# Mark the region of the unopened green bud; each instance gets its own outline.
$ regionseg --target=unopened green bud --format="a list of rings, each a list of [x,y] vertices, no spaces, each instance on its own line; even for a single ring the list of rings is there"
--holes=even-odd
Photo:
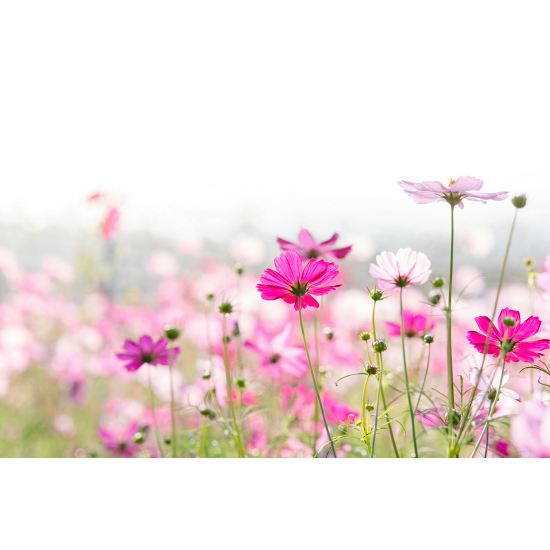
[[[445,283],[445,279],[439,276],[437,276],[432,280],[432,284],[434,288],[439,288],[443,287]]]
[[[375,408],[375,404],[366,404],[365,407],[366,410],[369,411],[373,411]]]
[[[489,392],[487,396],[490,401],[494,401],[496,397],[497,391],[496,389],[495,389],[490,392]]]
[[[204,371],[203,369],[202,376],[201,374],[202,379],[206,380],[210,379],[212,374],[210,370],[209,369],[205,369]]]
[[[227,315],[231,314],[233,310],[233,306],[228,302],[222,302],[219,307],[219,312],[222,314]]]
[[[231,336],[228,335],[224,335],[222,338],[223,343],[229,343],[231,340]]]
[[[454,409],[453,408],[452,415],[452,422],[453,426],[457,426],[460,424],[461,418],[461,414],[458,410]],[[445,421],[449,426],[449,412],[447,412],[445,416]]]
[[[429,293],[428,297],[431,304],[436,305],[441,301],[442,296],[440,292],[434,290]]]
[[[146,438],[146,434],[140,431],[139,431],[135,433],[133,437],[133,441],[137,444],[143,444]]]
[[[210,415],[213,411],[203,404],[202,404],[198,406],[199,413],[204,416],[210,416]]]
[[[237,322],[235,322],[233,328],[232,333],[234,337],[238,337],[240,334],[240,330],[239,326]]]
[[[528,267],[532,266],[533,262],[533,259],[529,257],[525,257],[523,260],[524,265],[527,267]]]
[[[169,340],[176,340],[180,337],[181,332],[180,328],[174,325],[167,325],[164,327],[164,331],[165,337]]]
[[[523,195],[517,195],[512,198],[512,203],[515,207],[519,209],[524,207],[526,206],[527,198],[525,194],[521,194]]]
[[[507,316],[502,319],[503,326],[512,327],[516,326],[517,322],[515,318],[508,316]]]
[[[376,375],[378,372],[378,367],[370,364],[367,364],[366,366],[366,370],[367,374],[372,375]]]
[[[210,293],[206,295],[206,300],[209,301],[213,300],[214,298],[214,294]]]
[[[387,344],[382,340],[376,340],[373,344],[373,348],[375,352],[380,353],[381,353],[387,350]]]
[[[371,339],[371,335],[370,330],[366,332],[366,333],[362,331],[359,332],[359,335],[362,341],[366,341],[365,342]]]
[[[247,385],[247,381],[243,378],[237,378],[236,381],[236,385],[240,388],[245,388]]]
[[[384,290],[380,290],[375,287],[373,290],[369,290],[369,294],[372,300],[377,301],[383,300],[385,291]]]
[[[329,327],[325,327],[324,330],[324,332],[326,339],[330,341],[331,340],[334,338],[334,334],[331,328]]]
[[[235,272],[237,275],[241,275],[243,274],[244,270],[241,264],[240,263],[236,263],[234,267],[235,271]]]
[[[434,336],[430,334],[425,334],[422,338],[425,344],[432,344],[434,341]]]

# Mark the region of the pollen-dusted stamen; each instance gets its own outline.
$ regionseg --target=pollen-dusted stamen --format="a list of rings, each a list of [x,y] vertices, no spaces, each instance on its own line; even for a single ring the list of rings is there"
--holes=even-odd
[[[450,178],[449,177],[449,181],[448,185],[449,187],[457,181],[456,179]]]

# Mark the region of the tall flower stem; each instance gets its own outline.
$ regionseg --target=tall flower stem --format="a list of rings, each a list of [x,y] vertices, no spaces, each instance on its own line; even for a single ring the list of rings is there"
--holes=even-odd
[[[371,375],[367,375],[363,391],[362,402],[362,413],[361,420],[363,431],[363,440],[367,445],[367,437],[369,434],[369,426],[367,422],[366,409],[366,399],[368,384]]]
[[[484,428],[477,442],[470,458],[474,458],[479,448],[481,442],[485,434],[488,436],[489,420],[496,408],[496,404],[499,398],[505,370],[507,353],[505,351],[503,365],[501,369],[501,374],[497,391],[495,397],[490,406],[487,414],[486,421]],[[484,457],[487,458],[487,453],[488,443],[487,445]]]
[[[322,415],[327,435],[329,439],[332,451],[335,458],[337,457],[332,438],[328,425],[324,409],[322,403],[316,379],[314,371],[312,365],[308,348],[307,341],[305,334],[302,316],[301,299],[301,295],[298,298],[298,306],[300,325],[303,338],[304,345],[313,382],[316,395]]]
[[[171,423],[172,435],[171,446],[172,450],[171,457],[176,459],[177,455],[176,425],[175,420],[175,403],[174,394],[173,371],[173,350],[171,346],[169,349],[169,377],[170,385],[171,407]]]
[[[452,359],[452,289],[454,261],[454,210],[455,206],[451,203],[451,234],[450,257],[449,287],[448,296],[448,303],[446,309],[447,337],[447,367],[448,389],[448,405],[449,409],[448,416],[448,450],[448,457],[453,446],[454,426],[454,417],[453,413],[454,405],[453,366]]]
[[[409,407],[410,414],[411,418],[412,434],[415,453],[415,457],[419,458],[418,450],[417,445],[415,427],[415,417],[414,412],[412,406],[411,394],[408,376],[406,360],[405,339],[404,325],[403,304],[402,296],[403,294],[403,287],[400,290],[400,306],[401,328],[402,351],[403,357],[403,363],[405,378],[407,396]]]
[[[400,458],[399,453],[391,424],[391,418],[388,412],[386,416],[388,419],[388,427],[392,444],[396,457],[396,458]],[[376,342],[376,335],[375,314],[376,302],[375,300],[373,306],[372,319],[372,323],[373,337]],[[382,378],[380,378],[380,393],[382,400],[383,405],[385,410],[387,410],[387,406],[383,387]],[[380,369],[380,376],[382,376],[382,370],[380,366],[380,360],[379,355],[380,354],[376,353],[377,365]],[[373,445],[373,452],[374,450],[374,443]],[[368,344],[367,346],[367,352],[368,350]]]
[[[319,337],[318,324],[318,315],[317,311],[314,311],[314,316],[313,320],[314,326],[314,335],[315,349],[316,353],[314,371],[316,379],[319,385],[320,359],[320,349],[318,337]],[[317,427],[319,419],[319,406],[317,400],[315,402],[314,415],[314,419],[312,429],[312,450],[314,455],[316,452],[316,443],[318,436],[317,431]],[[321,298],[321,308],[322,306],[322,296]],[[322,315],[322,309],[321,311],[321,317]]]
[[[381,398],[382,378],[383,364],[382,353],[377,353],[377,356],[379,356],[380,362],[378,380],[378,390],[376,406],[374,426],[373,429],[373,440],[370,458],[374,458],[374,452],[377,432],[377,428],[379,413],[379,406]]]
[[[155,409],[154,394],[152,389],[151,376],[151,365],[149,364],[147,365],[148,381],[148,385],[150,397],[152,417],[153,417],[153,421],[155,436],[158,448],[160,453],[163,458],[165,457],[162,445],[161,444],[160,438],[156,416]]]
[[[239,457],[244,459],[244,451],[239,426],[237,422],[233,400],[231,374],[230,369],[227,337],[226,316],[223,314],[223,350],[225,371],[226,377],[227,399],[231,416],[233,421],[233,429],[235,433],[235,437],[237,442]]]
[[[505,254],[498,283],[496,296],[490,324],[488,329],[480,371],[480,375],[476,381],[476,383],[470,393],[470,397],[465,411],[462,417],[462,421],[457,438],[457,442],[452,454],[458,455],[460,451],[461,441],[461,437],[465,431],[466,435],[473,422],[475,415],[469,416],[472,406],[474,396],[477,390],[479,381],[483,372],[484,365],[487,355],[497,309],[500,294],[503,282],[508,257],[517,218],[518,209],[516,207]]]

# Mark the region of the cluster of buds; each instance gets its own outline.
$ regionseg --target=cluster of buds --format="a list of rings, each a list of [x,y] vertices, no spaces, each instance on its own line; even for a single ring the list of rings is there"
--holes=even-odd
[[[215,412],[210,409],[205,405],[201,404],[198,408],[200,414],[212,420],[214,419],[216,415]]]

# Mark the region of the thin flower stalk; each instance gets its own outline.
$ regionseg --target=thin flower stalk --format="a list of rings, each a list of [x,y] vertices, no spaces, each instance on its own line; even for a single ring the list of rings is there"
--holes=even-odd
[[[383,366],[383,362],[382,353],[377,353],[377,357],[379,354],[380,362],[378,378],[378,389],[377,400],[376,404],[375,417],[373,431],[373,442],[371,451],[370,458],[374,458],[374,452],[377,432],[377,428],[379,415],[379,405],[381,400],[382,376]]]
[[[151,365],[149,364],[147,365],[148,381],[148,386],[150,397],[151,406],[151,410],[153,421],[155,436],[158,448],[160,453],[163,458],[165,457],[164,451],[161,442],[159,432],[158,425],[156,417],[154,395],[151,380]]]
[[[311,361],[306,338],[305,333],[302,316],[302,306],[301,302],[302,296],[298,296],[298,306],[300,325],[305,349],[315,391],[317,400],[322,414],[324,424],[328,438],[330,443],[334,458],[337,458],[337,456],[331,434],[329,429],[321,399],[317,383]]]
[[[176,433],[175,410],[174,388],[173,377],[173,353],[171,345],[169,351],[169,373],[170,389],[171,405],[170,409],[171,413],[171,431],[172,435],[171,442],[171,446],[172,450],[171,455],[172,458],[177,458],[177,440]]]
[[[430,361],[431,351],[431,345],[427,343],[428,347],[428,354],[426,368],[424,375],[417,402],[415,408],[415,414],[418,409],[423,393],[428,373]]]
[[[453,445],[453,440],[455,432],[454,427],[454,382],[453,369],[452,346],[452,294],[453,278],[454,256],[454,210],[455,206],[451,202],[451,233],[450,256],[449,286],[448,293],[448,303],[446,309],[447,339],[447,360],[448,404],[448,456],[450,456]]]

